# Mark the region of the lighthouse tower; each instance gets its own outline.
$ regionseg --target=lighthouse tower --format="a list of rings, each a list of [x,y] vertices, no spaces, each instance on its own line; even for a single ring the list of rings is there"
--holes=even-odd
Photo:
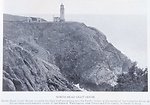
[[[60,21],[65,21],[64,12],[64,5],[62,3],[60,6]]]

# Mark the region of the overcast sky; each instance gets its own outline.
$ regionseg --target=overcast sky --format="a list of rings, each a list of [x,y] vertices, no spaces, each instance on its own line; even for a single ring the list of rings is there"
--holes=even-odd
[[[147,64],[147,31],[146,26],[147,28],[146,15],[146,4],[147,6],[146,0],[4,0],[4,13],[15,14],[15,15],[34,16],[39,16],[48,20],[52,20],[52,16],[54,15],[58,15],[59,13],[59,6],[62,2],[65,6],[65,10],[66,20],[69,20],[83,22],[87,25],[94,26],[105,34],[109,42],[111,42],[114,46],[120,50],[130,58],[133,60],[136,60],[141,67],[145,67]]]
[[[59,8],[57,7],[61,4],[59,3],[63,3],[65,4],[65,8],[67,8],[65,12],[68,14],[106,14],[145,14],[146,12],[146,0],[4,0],[4,12],[7,12],[15,14],[53,14],[58,13]]]

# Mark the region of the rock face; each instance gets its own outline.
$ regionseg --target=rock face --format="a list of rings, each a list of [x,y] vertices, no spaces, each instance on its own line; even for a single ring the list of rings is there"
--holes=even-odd
[[[41,58],[35,56],[37,55],[33,54],[22,47],[17,45],[10,41],[6,39],[4,41],[4,59],[3,70],[4,68],[3,75],[3,90],[6,91],[67,91],[76,90],[75,87],[68,82],[62,75],[59,68],[53,64],[52,64]],[[31,49],[37,52],[35,53],[38,53],[38,49],[34,48],[35,49]]]
[[[85,24],[76,22],[52,23],[53,22],[41,23],[30,23],[16,22],[14,21],[10,22],[4,21],[4,81],[3,90],[35,90],[40,91],[47,90],[45,91],[58,90],[73,90],[71,91],[78,90],[71,83],[78,84],[83,88],[90,90],[108,90],[116,84],[117,79],[117,75],[118,75],[124,72],[128,72],[128,68],[132,67],[132,62],[123,54],[107,41],[106,36],[102,33],[94,28],[86,26]]]

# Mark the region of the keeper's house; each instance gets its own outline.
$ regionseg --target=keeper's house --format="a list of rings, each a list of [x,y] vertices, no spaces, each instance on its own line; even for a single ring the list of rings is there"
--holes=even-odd
[[[33,17],[28,17],[27,20],[27,22],[31,23],[34,22],[42,22],[42,19]]]

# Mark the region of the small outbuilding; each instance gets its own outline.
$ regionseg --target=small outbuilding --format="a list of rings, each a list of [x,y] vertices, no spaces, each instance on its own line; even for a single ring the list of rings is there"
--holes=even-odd
[[[56,22],[60,22],[60,17],[53,17],[53,21]]]
[[[28,23],[33,22],[41,22],[43,21],[39,18],[32,17],[28,17],[27,20],[27,22],[30,22]]]

